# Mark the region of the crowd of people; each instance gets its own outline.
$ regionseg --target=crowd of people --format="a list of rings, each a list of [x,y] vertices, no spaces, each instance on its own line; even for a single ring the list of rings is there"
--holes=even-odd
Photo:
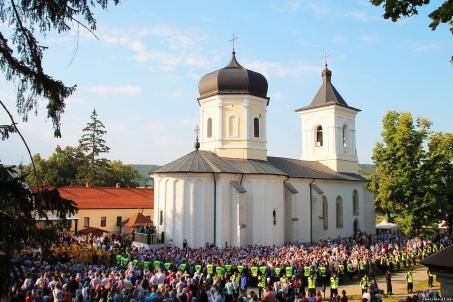
[[[409,269],[425,257],[452,243],[453,238],[447,237],[434,241],[385,235],[378,237],[359,233],[355,238],[321,241],[314,244],[291,244],[281,247],[259,246],[217,248],[210,245],[198,249],[167,247],[147,250],[135,247],[128,241],[120,237],[96,237],[63,235],[60,242],[51,247],[49,253],[45,253],[38,247],[25,250],[17,260],[15,271],[11,276],[13,285],[10,289],[11,301],[42,302],[96,301],[131,302],[221,302],[288,301],[307,302],[328,300],[333,301],[348,301],[347,293],[339,288],[346,282],[359,282],[365,302],[381,301],[383,294],[376,281],[376,275],[391,276],[393,271],[404,268]],[[433,296],[433,292],[426,292],[427,297]]]

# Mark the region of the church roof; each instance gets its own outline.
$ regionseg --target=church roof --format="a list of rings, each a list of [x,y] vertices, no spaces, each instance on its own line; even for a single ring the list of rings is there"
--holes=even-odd
[[[331,82],[332,72],[328,69],[326,65],[322,73],[323,83],[311,103],[307,106],[296,109],[295,111],[301,111],[316,108],[333,105],[337,105],[349,108],[356,111],[360,111],[359,109],[349,106]]]
[[[364,180],[360,175],[349,173],[338,173],[319,163],[279,157],[267,157],[268,161],[253,159],[237,159],[220,157],[213,153],[208,151],[196,150],[188,154],[153,171],[153,173],[218,173],[251,174],[276,175],[286,176],[294,178],[308,178],[355,181],[362,181]]]
[[[235,52],[233,52],[230,63],[225,67],[207,74],[203,76],[199,83],[199,100],[217,94],[247,94],[265,98],[267,98],[268,83],[265,77],[260,73],[246,69],[239,64],[235,56]]]

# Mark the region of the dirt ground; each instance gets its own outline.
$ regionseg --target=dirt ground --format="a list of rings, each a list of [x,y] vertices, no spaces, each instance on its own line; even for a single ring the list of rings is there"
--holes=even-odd
[[[403,272],[394,273],[392,277],[392,281],[393,297],[384,297],[383,300],[386,301],[397,301],[401,298],[407,296],[406,271],[401,271]],[[421,291],[427,289],[440,291],[439,283],[434,282],[434,287],[430,288],[428,287],[428,283],[427,268],[423,266],[418,266],[413,270],[414,284],[414,291]],[[349,301],[362,301],[359,299],[361,296],[361,289],[359,285],[359,281],[357,281],[353,284],[351,284],[340,286],[339,292],[346,290],[347,294],[350,298]],[[386,294],[386,282],[384,277],[378,277],[377,280],[379,289],[383,289]]]

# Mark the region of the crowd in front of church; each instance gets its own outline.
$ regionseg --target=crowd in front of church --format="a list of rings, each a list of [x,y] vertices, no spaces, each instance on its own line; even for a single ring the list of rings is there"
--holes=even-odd
[[[258,246],[217,248],[209,245],[199,249],[167,247],[151,250],[146,250],[132,247],[130,242],[117,237],[62,236],[60,243],[52,246],[49,253],[43,253],[38,247],[24,251],[16,261],[15,271],[11,276],[13,285],[10,289],[11,301],[39,302],[100,301],[127,302],[253,302],[257,301],[280,302],[348,301],[347,293],[340,287],[347,282],[359,282],[363,294],[362,299],[369,302],[382,301],[383,293],[374,278],[380,274],[389,274],[398,269],[410,269],[423,258],[453,243],[453,238],[445,237],[435,241],[384,235],[380,237],[358,234],[355,238],[321,241],[315,244],[293,244],[281,247]],[[434,292],[427,292],[426,296],[432,296]]]

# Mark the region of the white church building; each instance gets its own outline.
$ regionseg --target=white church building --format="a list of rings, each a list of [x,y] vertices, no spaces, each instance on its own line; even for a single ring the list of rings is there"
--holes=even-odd
[[[175,246],[182,246],[185,239],[190,247],[200,247],[208,243],[221,247],[255,245],[281,245],[291,242],[308,242],[331,238],[350,237],[357,229],[370,234],[375,232],[374,193],[365,187],[366,182],[358,173],[355,119],[359,109],[349,106],[331,83],[332,72],[326,66],[322,73],[323,84],[310,104],[295,110],[300,117],[301,123],[301,159],[268,156],[266,132],[267,110],[270,100],[267,95],[268,85],[266,78],[258,73],[244,68],[237,62],[234,51],[231,62],[223,68],[205,75],[199,82],[200,136],[195,145],[194,151],[153,171],[154,185],[154,221],[158,231],[164,233],[165,242],[172,241]]]

